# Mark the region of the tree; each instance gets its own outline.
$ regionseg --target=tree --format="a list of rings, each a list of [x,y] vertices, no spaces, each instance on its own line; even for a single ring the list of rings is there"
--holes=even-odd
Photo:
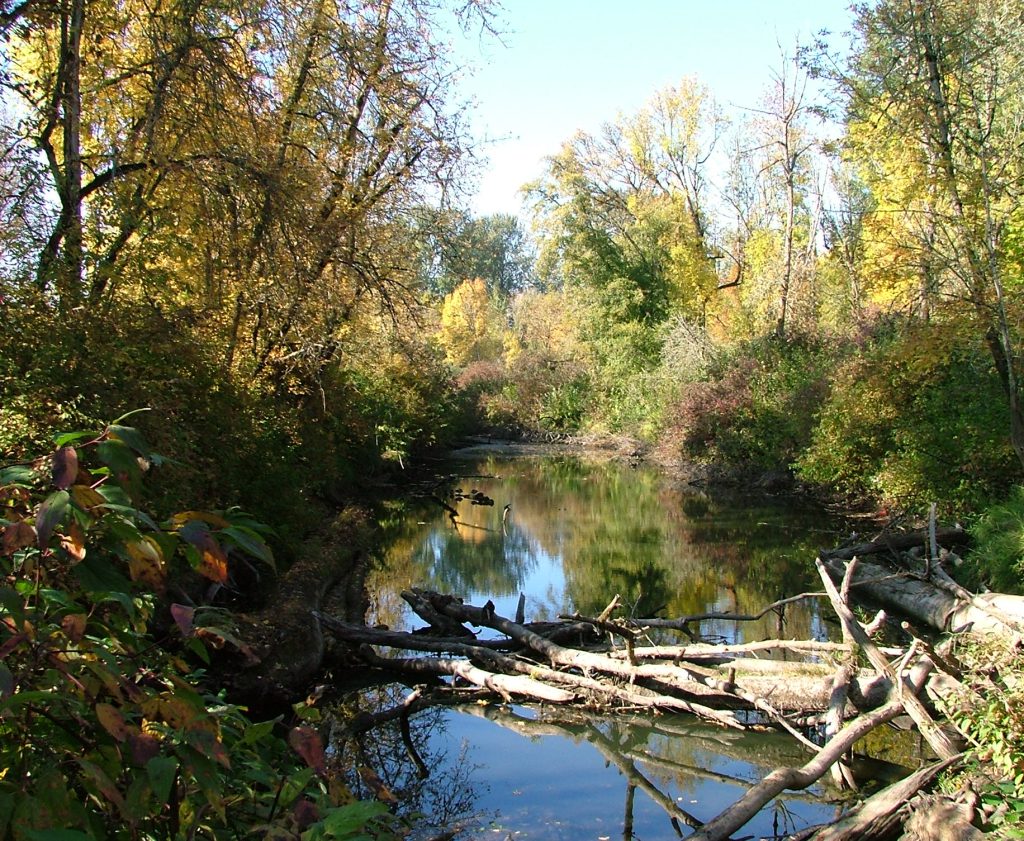
[[[775,334],[781,338],[786,336],[797,285],[810,283],[814,259],[817,219],[808,201],[812,180],[811,158],[817,142],[809,127],[808,77],[795,57],[783,56],[780,69],[774,72],[763,106],[756,110],[752,126],[755,143],[739,153],[751,159],[756,188],[752,189],[741,165],[735,168],[734,184],[738,187],[734,207],[743,208],[747,227],[745,243],[760,239],[762,259],[767,255],[766,246],[773,252],[770,259],[762,261],[761,269],[767,276],[759,279],[772,289]],[[764,203],[758,211],[750,207],[754,199]],[[759,218],[760,225],[752,226],[753,220]]]
[[[470,362],[494,359],[500,355],[502,344],[502,317],[482,279],[465,280],[444,299],[441,316],[440,340],[449,361],[455,366],[464,366]]]
[[[536,285],[532,244],[520,218],[509,214],[496,214],[475,218],[462,211],[421,208],[416,215],[416,232],[422,243],[420,262],[421,283],[434,294],[441,296],[450,294],[459,283],[470,278],[481,278],[494,296],[505,300]]]
[[[886,208],[903,223],[891,228],[908,252],[916,253],[925,292],[965,301],[984,336],[1004,387],[1010,411],[1010,439],[1024,467],[1024,414],[1017,332],[1012,327],[1019,301],[1005,274],[1005,235],[1018,220],[1022,181],[1020,146],[1024,127],[1024,74],[1020,69],[1024,32],[1020,24],[1021,4],[989,2],[965,4],[948,0],[885,0],[875,5],[859,7],[856,22],[858,42],[843,72],[824,57],[817,69],[830,75],[845,96],[851,136],[851,152],[864,168],[878,196],[900,196],[899,207]]]
[[[689,78],[679,86],[661,91],[637,114],[604,125],[597,137],[581,133],[565,144],[560,153],[549,158],[546,176],[526,189],[536,211],[541,232],[540,272],[554,285],[568,284],[591,288],[600,298],[622,300],[623,290],[630,305],[618,309],[617,317],[650,325],[662,323],[676,307],[701,315],[717,284],[707,252],[711,235],[706,205],[707,165],[724,123],[706,88]]]
[[[434,36],[448,7],[432,0],[279,3],[275,0],[190,0],[149,4],[70,1],[5,7],[0,23],[10,43],[10,59],[1,78],[7,95],[19,97],[17,133],[5,163],[22,174],[20,207],[50,206],[47,237],[34,254],[36,292],[65,313],[142,301],[168,318],[189,323],[202,345],[219,349],[226,373],[285,392],[315,393],[325,368],[336,360],[351,319],[360,308],[387,312],[395,318],[417,299],[411,267],[416,244],[402,217],[442,195],[461,170],[466,150],[459,111],[451,105],[447,56]],[[29,158],[32,147],[44,153],[48,184],[31,178],[12,161]],[[487,16],[485,2],[471,2],[463,12]]]

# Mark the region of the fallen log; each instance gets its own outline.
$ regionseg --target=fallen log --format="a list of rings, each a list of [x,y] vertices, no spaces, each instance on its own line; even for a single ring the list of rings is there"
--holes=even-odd
[[[921,796],[909,805],[910,816],[905,823],[903,838],[907,841],[981,841],[985,835],[969,822],[966,807],[942,796]]]
[[[908,570],[894,570],[877,564],[861,561],[853,575],[851,587],[858,594],[932,628],[945,632],[967,630],[983,633],[1016,634],[1024,624],[1024,597],[1001,594],[982,594],[966,599],[954,592],[925,580],[920,575]],[[833,578],[840,579],[845,574],[846,565],[843,560],[829,554],[820,558]]]
[[[737,801],[717,816],[703,825],[688,841],[724,841],[747,823],[769,802],[786,789],[802,789],[807,788],[827,773],[830,767],[857,741],[876,727],[895,718],[903,712],[903,702],[897,699],[879,709],[863,715],[848,724],[836,736],[829,740],[819,754],[799,768],[781,768],[772,772],[759,783],[752,787]]]
[[[745,729],[733,713],[714,709],[695,701],[648,690],[639,686],[616,684],[581,675],[556,670],[534,663],[510,658],[486,648],[454,640],[439,640],[420,635],[358,627],[318,613],[315,618],[339,639],[357,645],[375,644],[410,650],[460,654],[507,670],[575,690],[571,699],[586,704],[589,697],[598,700],[590,706],[602,708],[613,702],[635,707],[664,709],[691,713],[735,729]],[[419,676],[430,673],[427,659],[381,658],[363,651],[359,655],[373,666]],[[695,682],[692,688],[697,689],[701,685]],[[487,688],[498,690],[496,685]]]
[[[909,776],[889,786],[862,803],[859,807],[834,824],[822,828],[809,837],[814,841],[874,841],[891,837],[901,822],[909,800],[942,773],[960,760],[960,756],[930,764],[920,769]]]
[[[822,559],[850,560],[856,557],[861,558],[875,554],[904,552],[919,547],[927,550],[929,535],[924,530],[904,533],[885,533],[871,541],[820,552]],[[969,535],[962,528],[945,528],[935,530],[938,544],[947,546],[954,545],[965,545],[969,540]]]

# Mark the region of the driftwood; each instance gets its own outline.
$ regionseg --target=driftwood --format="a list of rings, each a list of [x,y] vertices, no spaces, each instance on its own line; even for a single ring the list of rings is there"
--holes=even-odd
[[[907,777],[889,786],[868,799],[854,812],[836,823],[820,829],[809,837],[815,841],[868,841],[890,837],[901,822],[909,800],[923,788],[929,784],[941,773],[960,760],[956,758],[940,761],[924,767]]]
[[[831,772],[837,784],[855,788],[855,779],[842,762],[854,743],[876,727],[905,713],[940,760],[870,799],[831,827],[818,829],[814,839],[880,838],[908,815],[904,802],[960,757],[958,744],[922,701],[923,693],[940,700],[962,690],[958,669],[906,623],[913,642],[906,648],[876,646],[846,603],[851,593],[884,592],[883,602],[907,612],[895,594],[919,604],[913,620],[942,628],[956,627],[963,622],[1016,634],[1004,602],[972,596],[942,577],[940,543],[960,539],[962,532],[935,529],[935,540],[922,542],[920,536],[897,536],[824,555],[817,563],[825,594],[802,594],[799,599],[827,596],[844,630],[844,643],[792,640],[767,640],[740,645],[650,644],[648,630],[677,630],[693,638],[696,624],[709,616],[640,620],[616,619],[617,597],[598,617],[572,616],[560,625],[542,627],[524,622],[522,599],[514,621],[496,614],[492,603],[473,607],[451,596],[413,589],[401,595],[429,627],[413,634],[351,625],[322,614],[314,614],[320,625],[373,666],[432,680],[442,693],[465,693],[458,680],[505,702],[521,698],[554,708],[581,707],[588,710],[659,709],[691,713],[729,731],[769,725],[787,732],[814,756],[802,767],[780,767],[690,837],[697,841],[728,838],[782,791],[804,789]],[[860,561],[860,555],[874,556],[926,545],[932,582],[924,581],[922,573]],[[660,804],[657,790],[630,760],[611,758],[627,778],[627,828],[634,789],[640,789]],[[929,832],[929,814],[953,815],[941,802],[922,801],[913,820]],[[431,652],[432,657],[381,657],[368,646]],[[540,724],[523,725],[510,711],[492,707],[484,714],[497,716],[505,726],[537,728]],[[662,804],[675,824],[697,824],[668,799]],[[758,613],[724,615],[735,620],[760,618],[769,610],[784,610],[786,599]],[[497,630],[502,639],[479,640],[469,626]],[[824,746],[808,738],[808,725],[824,726]],[[565,627],[573,627],[573,641],[551,638]],[[972,838],[967,823],[957,837]],[[390,715],[408,716],[411,705]],[[857,657],[865,657],[872,668],[857,664]]]
[[[908,681],[896,672],[888,660],[867,636],[846,604],[842,601],[823,564],[818,560],[817,565],[822,579],[837,614],[843,623],[844,629],[861,646],[869,660],[881,674],[888,678],[899,690],[899,696],[903,701],[907,713],[911,716],[926,740],[941,759],[948,759],[960,753],[950,740],[947,734],[940,729],[915,694]]]
[[[859,563],[850,585],[859,594],[939,631],[971,630],[976,632],[1016,635],[1024,631],[1024,597],[1001,594],[973,594],[956,584],[942,568],[941,563],[927,555],[927,563],[921,564],[906,554],[911,549],[926,549],[930,540],[926,533],[886,535],[872,542],[821,553],[820,559],[835,579],[845,576],[848,561],[858,559]],[[950,556],[941,547],[965,543],[967,534],[959,529],[936,529],[932,553],[939,559]],[[886,555],[898,563],[892,566],[863,561],[866,556]]]

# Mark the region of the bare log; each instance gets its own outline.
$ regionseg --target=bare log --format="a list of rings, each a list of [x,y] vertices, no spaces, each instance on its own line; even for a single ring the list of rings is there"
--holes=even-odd
[[[638,659],[656,659],[685,660],[699,662],[710,660],[719,660],[726,662],[734,659],[731,655],[756,654],[762,652],[788,651],[798,654],[823,655],[847,655],[853,652],[853,647],[848,644],[834,642],[807,640],[791,640],[773,639],[741,644],[729,644],[715,645],[704,643],[696,643],[685,645],[668,645],[635,647],[634,652]],[[902,652],[902,648],[880,648],[886,655],[897,656]],[[791,661],[771,660],[762,660],[761,662],[793,665]],[[618,657],[625,656],[618,652],[612,652],[609,656]]]
[[[550,686],[544,683],[522,675],[508,675],[490,672],[475,666],[467,661],[448,658],[435,657],[431,658],[397,658],[391,659],[375,658],[376,664],[392,669],[418,675],[445,675],[459,677],[476,686],[495,692],[509,702],[513,695],[546,702],[565,703],[575,700],[575,694],[569,691]]]
[[[818,830],[812,837],[813,841],[870,841],[891,837],[900,822],[908,800],[960,758],[956,757],[931,764],[875,794],[854,811],[836,823]]]
[[[852,589],[876,602],[940,631],[969,629],[984,633],[1017,634],[1024,625],[1024,597],[1001,594],[971,594],[951,580],[938,564],[932,567],[932,581],[925,581],[922,576],[906,570],[894,571],[876,564],[862,561],[852,580]],[[847,569],[842,560],[826,553],[821,559],[834,577],[841,578]]]
[[[582,694],[598,700],[602,704],[614,702],[636,707],[665,709],[691,713],[736,729],[743,727],[733,714],[711,708],[696,702],[630,685],[622,685],[561,671],[509,657],[484,647],[481,640],[471,643],[357,626],[317,613],[320,623],[341,640],[358,645],[366,644],[437,653],[457,654],[486,663],[492,668],[519,674],[574,690],[572,698],[579,699]],[[383,658],[363,652],[362,657],[377,667],[421,675],[429,672],[429,668],[421,664],[431,661]],[[694,683],[691,688],[699,690],[700,684]]]
[[[691,836],[687,841],[722,841],[747,823],[771,800],[786,789],[804,789],[811,785],[828,772],[829,767],[843,755],[854,743],[876,727],[895,718],[903,712],[903,703],[898,699],[879,709],[861,716],[847,724],[845,728],[826,744],[820,753],[800,768],[780,768],[770,773],[763,781],[752,787],[737,801]]]
[[[848,607],[841,599],[823,564],[820,559],[815,562],[821,578],[836,612],[854,640],[861,646],[872,665],[882,674],[892,681],[904,702],[906,711],[912,718],[926,740],[940,758],[947,759],[956,756],[959,752],[946,734],[936,724],[904,678],[893,669],[888,660],[866,634]]]
[[[861,558],[875,554],[903,552],[917,547],[926,548],[928,539],[925,531],[905,533],[886,533],[871,541],[827,551],[820,553],[823,559],[849,560],[855,557]],[[970,536],[961,528],[943,528],[936,531],[937,542],[941,545],[962,545],[968,542]]]

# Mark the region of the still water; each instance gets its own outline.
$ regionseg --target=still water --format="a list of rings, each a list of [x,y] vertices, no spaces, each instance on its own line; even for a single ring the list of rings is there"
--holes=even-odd
[[[526,594],[526,621],[549,619],[575,611],[595,616],[617,593],[634,617],[676,617],[714,612],[756,613],[779,598],[816,588],[812,563],[819,548],[836,544],[844,527],[818,510],[760,499],[717,499],[676,487],[655,471],[570,456],[513,458],[482,454],[451,464],[451,479],[422,500],[397,506],[370,583],[372,610],[366,621],[404,630],[423,626],[398,595],[412,585],[454,594],[477,606],[491,599],[500,615],[514,617],[520,593]],[[531,839],[684,838],[690,825],[712,818],[775,767],[803,763],[809,757],[787,736],[727,732],[682,715],[587,716],[572,710],[490,704],[428,710],[412,718],[412,738],[427,767],[417,772],[395,727],[374,730],[354,758],[370,766],[408,810],[418,812],[421,837],[430,837],[430,827],[463,827],[462,838]],[[776,637],[827,639],[834,631],[813,599],[754,622],[706,620],[699,626],[705,639],[740,642]],[[821,787],[781,797],[744,830],[743,835],[777,837],[835,817],[834,792]],[[400,702],[408,687],[392,685],[371,690],[350,703],[364,711]],[[482,493],[493,505],[472,504]],[[458,511],[455,523],[441,502]]]

